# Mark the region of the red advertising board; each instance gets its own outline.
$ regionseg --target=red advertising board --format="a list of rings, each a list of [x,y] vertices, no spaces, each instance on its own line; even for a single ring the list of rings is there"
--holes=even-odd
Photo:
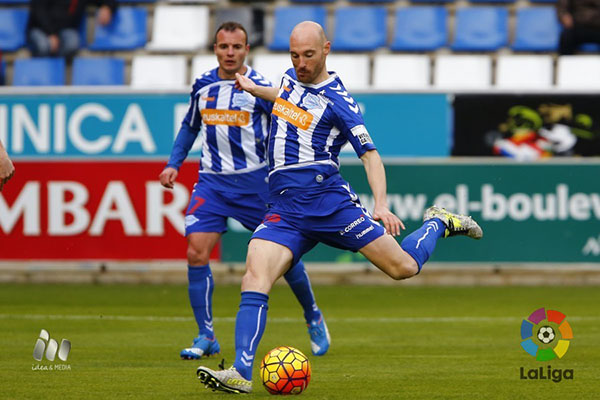
[[[197,162],[190,161],[182,166],[174,190],[164,189],[158,181],[158,176],[164,166],[164,162],[148,161],[79,161],[19,161],[15,163],[16,173],[0,193],[0,260],[117,260],[121,261],[185,259],[187,245],[184,236],[184,215],[193,185],[197,179]],[[210,257],[219,258],[218,246]]]

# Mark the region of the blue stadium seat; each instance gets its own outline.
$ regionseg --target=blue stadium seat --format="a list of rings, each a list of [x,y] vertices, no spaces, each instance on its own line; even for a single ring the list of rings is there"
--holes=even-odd
[[[587,53],[600,53],[600,44],[594,43],[583,43],[579,48],[578,50]]]
[[[17,9],[8,8],[4,9],[0,9],[0,51],[15,51],[24,46],[26,41],[26,27],[29,13],[28,10],[22,9]]]
[[[390,46],[392,50],[399,51],[431,51],[447,45],[447,11],[445,7],[441,6],[421,6],[419,7],[399,8],[396,12],[394,33],[393,40]]]
[[[106,57],[98,58],[92,58],[76,57],[73,62],[73,68],[72,85],[124,85],[124,80],[125,63],[123,59]]]
[[[531,2],[536,3],[555,3],[558,1],[556,0],[530,0]]]
[[[412,2],[417,3],[428,3],[426,4],[435,3],[450,3],[455,1],[453,0],[411,0]]]
[[[291,0],[291,2],[296,3],[330,3],[336,1],[334,0]]]
[[[0,4],[25,4],[29,3],[29,0],[0,0]]]
[[[335,12],[335,28],[332,45],[332,48],[337,51],[370,51],[386,45],[386,11],[385,7],[375,6],[366,6],[362,7],[338,7]]]
[[[273,34],[273,39],[269,47],[272,50],[287,51],[289,48],[289,37],[294,27],[299,23],[305,21],[313,21],[319,23],[325,30],[326,24],[326,9],[321,6],[290,6],[288,7],[279,7],[275,9],[274,18],[275,20]]]
[[[457,9],[456,16],[455,37],[451,48],[456,51],[495,51],[502,47],[506,46],[508,39],[508,10],[504,7],[469,7]]]
[[[106,26],[96,24],[94,35],[94,40],[90,47],[91,50],[101,51],[122,50],[129,50],[144,47],[147,39],[147,30],[146,26],[147,20],[147,9],[143,7],[119,7],[112,22]]]
[[[395,0],[348,0],[352,3],[390,3],[395,2]]]
[[[472,3],[513,3],[517,0],[468,0]]]
[[[4,60],[1,60],[0,63],[0,86],[5,84],[6,70],[6,64]]]
[[[516,18],[515,40],[511,48],[516,51],[554,51],[558,48],[558,44],[561,28],[557,18],[555,7],[549,6],[547,7],[539,7],[521,8],[517,9]]]
[[[14,61],[13,86],[44,86],[65,85],[65,60],[62,58],[31,58],[29,59],[17,59]]]

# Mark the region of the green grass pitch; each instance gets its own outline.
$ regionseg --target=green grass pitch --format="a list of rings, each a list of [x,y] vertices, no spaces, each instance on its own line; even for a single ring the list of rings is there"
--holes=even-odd
[[[258,360],[271,348],[281,345],[296,346],[310,357],[314,376],[302,398],[314,399],[597,399],[600,392],[600,291],[595,287],[504,287],[454,288],[408,287],[399,285],[380,287],[348,286],[318,286],[314,288],[332,334],[332,347],[325,357],[311,357],[308,337],[299,306],[287,286],[276,286],[271,294],[268,326],[257,353]],[[2,284],[0,288],[0,398],[19,399],[216,399],[229,395],[207,391],[196,379],[195,371],[200,362],[179,360],[178,352],[189,344],[195,333],[185,286],[81,285],[24,285]],[[564,312],[573,329],[574,337],[565,356],[550,362],[538,362],[520,348],[520,326],[523,319],[540,306]],[[201,361],[215,369],[223,356],[229,365],[233,359],[233,331],[239,296],[239,286],[217,286],[214,295],[215,330],[223,349],[220,357]],[[63,337],[71,341],[72,349],[67,362],[35,361],[32,356],[34,344],[43,327],[59,342]],[[547,369],[549,364],[554,369],[573,369],[573,379],[563,381],[520,379],[520,369]],[[258,381],[258,366],[255,362],[254,393],[245,397],[264,398],[270,397]],[[71,369],[41,370],[36,368],[67,364]]]

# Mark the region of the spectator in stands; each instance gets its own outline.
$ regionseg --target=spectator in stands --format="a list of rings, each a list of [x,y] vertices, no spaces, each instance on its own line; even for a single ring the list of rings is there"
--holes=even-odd
[[[15,169],[1,141],[0,142],[0,190],[1,192],[5,183],[14,175]]]
[[[576,51],[578,46],[584,43],[600,43],[600,0],[557,0],[557,12],[560,22],[564,28],[560,37],[559,53],[562,55],[572,55]]]
[[[30,0],[30,15],[28,23],[27,35],[30,48],[33,56],[57,56],[72,57],[80,47],[80,34],[79,30],[82,20],[85,16],[86,5],[93,3],[99,5],[98,16],[98,23],[105,25],[110,23],[116,9],[116,0]]]

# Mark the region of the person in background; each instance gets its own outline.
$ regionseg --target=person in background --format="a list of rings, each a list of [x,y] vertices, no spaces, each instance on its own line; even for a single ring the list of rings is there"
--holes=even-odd
[[[0,142],[0,190],[1,192],[4,185],[14,174],[15,169],[1,141]]]
[[[85,14],[86,6],[90,4],[98,4],[97,22],[103,25],[107,25],[111,22],[116,10],[116,0],[30,0],[30,15],[27,28],[27,34],[28,44],[34,57],[45,57],[52,56],[73,57],[80,47],[80,27]]]
[[[564,29],[560,35],[559,52],[562,55],[572,55],[582,43],[596,43],[600,44],[600,0],[557,0],[557,12],[559,20]]]

